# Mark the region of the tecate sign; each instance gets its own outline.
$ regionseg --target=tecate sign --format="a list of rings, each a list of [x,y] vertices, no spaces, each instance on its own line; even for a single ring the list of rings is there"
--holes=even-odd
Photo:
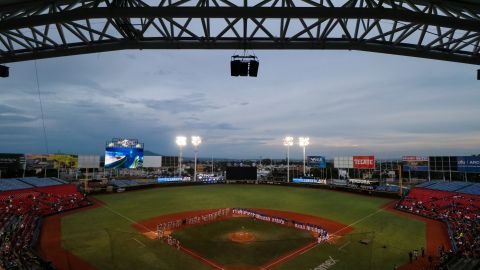
[[[353,168],[362,169],[374,169],[375,167],[375,157],[373,156],[353,156]]]

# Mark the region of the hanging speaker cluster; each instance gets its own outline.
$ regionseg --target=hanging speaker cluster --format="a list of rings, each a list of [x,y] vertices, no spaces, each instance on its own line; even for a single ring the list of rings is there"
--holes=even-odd
[[[234,55],[231,59],[231,65],[230,63],[231,71],[231,76],[236,76],[234,77],[243,76],[257,77],[259,65],[258,57],[250,55],[248,56],[244,56]]]
[[[4,78],[9,77],[9,67],[1,65],[0,66],[0,77]]]

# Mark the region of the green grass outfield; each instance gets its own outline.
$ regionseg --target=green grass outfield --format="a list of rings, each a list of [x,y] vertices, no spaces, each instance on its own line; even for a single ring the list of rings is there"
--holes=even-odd
[[[295,212],[327,218],[346,224],[355,223],[353,232],[341,239],[335,245],[323,244],[278,267],[277,269],[312,269],[331,257],[339,262],[329,269],[393,269],[393,265],[401,265],[408,261],[408,251],[426,246],[426,225],[421,221],[379,209],[391,200],[325,190],[290,187],[259,185],[208,185],[198,186],[161,188],[118,194],[95,196],[106,203],[106,207],[93,209],[62,217],[62,244],[65,249],[82,258],[98,269],[209,269],[208,267],[187,255],[157,241],[147,239],[130,226],[133,222],[178,212],[216,208],[232,207],[261,208]],[[371,245],[362,245],[357,242],[365,237],[372,240]]]

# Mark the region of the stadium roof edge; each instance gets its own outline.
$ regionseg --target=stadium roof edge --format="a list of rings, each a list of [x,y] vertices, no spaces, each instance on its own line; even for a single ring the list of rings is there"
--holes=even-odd
[[[13,6],[19,4],[37,4],[43,2],[61,2],[65,3],[68,2],[72,2],[75,0],[0,0],[0,6]],[[480,8],[480,0],[443,0],[443,2],[448,2],[451,4],[457,5],[461,5],[476,6]],[[411,2],[438,2],[435,0],[414,0]],[[81,2],[81,0],[80,1],[77,2]],[[385,0],[388,1],[390,0]]]

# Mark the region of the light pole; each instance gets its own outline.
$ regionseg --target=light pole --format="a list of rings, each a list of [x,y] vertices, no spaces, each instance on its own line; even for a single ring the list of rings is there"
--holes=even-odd
[[[194,147],[195,158],[194,159],[194,181],[197,181],[197,162],[198,148],[202,141],[201,137],[197,136],[192,136],[191,138],[191,142]]]
[[[306,173],[305,169],[306,167],[306,158],[305,154],[306,150],[306,146],[310,145],[309,144],[309,137],[299,137],[299,146],[302,147],[303,147],[303,173],[304,177]]]
[[[176,139],[176,143],[180,150],[179,155],[179,177],[183,176],[182,175],[182,150],[185,145],[186,147],[187,142],[187,138],[184,136],[177,136]]]
[[[290,181],[289,172],[289,149],[291,145],[292,147],[294,140],[294,138],[290,136],[288,136],[284,138],[283,143],[287,148],[287,183],[291,182]]]

